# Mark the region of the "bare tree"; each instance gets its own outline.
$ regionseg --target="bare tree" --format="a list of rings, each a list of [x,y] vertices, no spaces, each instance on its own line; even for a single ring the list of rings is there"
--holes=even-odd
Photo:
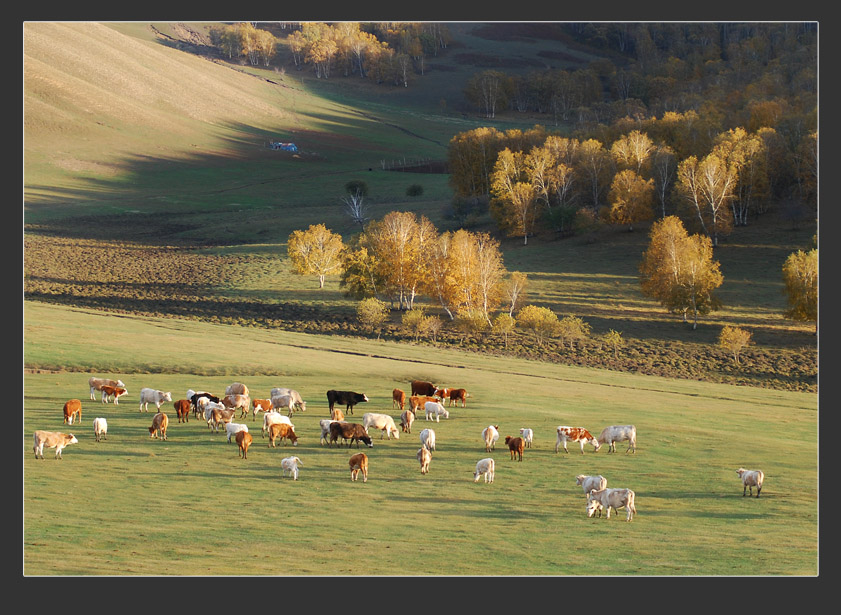
[[[363,231],[365,226],[369,219],[368,212],[368,207],[364,202],[364,196],[360,189],[342,198],[342,200],[345,205],[345,210],[353,222],[358,223]]]

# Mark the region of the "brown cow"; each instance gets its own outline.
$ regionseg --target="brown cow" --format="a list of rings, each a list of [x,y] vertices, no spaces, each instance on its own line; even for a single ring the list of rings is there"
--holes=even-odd
[[[449,401],[449,405],[455,405],[456,401],[461,401],[461,406],[465,408],[466,402],[466,398],[470,396],[465,389],[448,389],[449,395],[448,394]]]
[[[401,414],[401,426],[402,430],[406,433],[411,433],[411,427],[415,419],[415,413],[410,409],[405,409]]]
[[[102,393],[102,403],[108,403],[113,398],[114,404],[119,405],[119,397],[127,394],[127,389],[116,386],[102,385],[100,389]]]
[[[432,458],[431,453],[427,448],[421,447],[417,452],[417,457],[420,463],[421,474],[425,474],[429,472],[429,466]]]
[[[414,395],[410,397],[410,407],[412,411],[417,415],[419,410],[424,410],[426,402],[433,402],[440,403],[440,398],[436,396],[418,396]]]
[[[435,385],[429,382],[423,381],[411,381],[411,396],[420,395],[432,396],[435,395],[436,387]]]
[[[400,389],[395,388],[393,391],[393,409],[397,404],[402,412],[404,408],[405,404],[405,392]]]
[[[56,449],[56,458],[62,459],[62,449],[69,445],[79,442],[73,434],[66,434],[59,432],[36,430],[34,433],[34,444],[33,448],[36,458],[44,459],[43,452],[44,446]]]
[[[363,482],[367,482],[368,472],[368,456],[364,453],[357,453],[350,457],[349,461],[349,465],[351,472],[351,477],[352,481],[356,481],[359,473],[361,471],[363,475]]]
[[[519,457],[518,461],[522,461],[522,456],[524,449],[524,441],[522,437],[517,437],[505,436],[505,442],[509,448],[511,456],[511,460],[513,460],[516,453]]]
[[[82,417],[81,402],[79,399],[71,399],[66,402],[63,407],[64,419],[64,423],[72,425],[75,415],[80,422]]]
[[[261,411],[265,413],[270,411],[274,408],[271,399],[253,399],[252,402],[253,409],[253,413],[252,420],[256,419],[257,413]]]
[[[279,438],[282,440],[287,438],[292,442],[293,446],[297,446],[297,442],[298,438],[291,425],[284,423],[274,423],[269,426],[269,447],[275,447],[275,440]]]
[[[234,416],[235,412],[234,410],[226,410],[212,409],[208,424],[209,428],[218,433],[218,426],[221,424],[227,424],[231,422]]]
[[[338,421],[343,421],[345,417],[342,411],[338,408],[334,408],[331,412],[331,420]]]
[[[248,395],[236,394],[227,394],[221,401],[226,409],[234,410],[239,409],[240,413],[239,418],[245,417],[249,413],[250,405],[250,399]]]
[[[252,442],[252,437],[249,432],[245,431],[239,431],[236,435],[236,440],[238,447],[238,456],[244,459],[247,459],[247,451],[249,447]]]
[[[153,417],[152,426],[149,426],[150,438],[158,438],[158,433],[160,433],[160,440],[167,440],[166,432],[168,425],[168,418],[166,414],[162,412],[158,412]]]
[[[173,401],[173,405],[177,415],[179,423],[184,423],[188,422],[189,412],[190,414],[191,405],[190,401],[186,399],[181,399],[174,402]]]
[[[338,442],[339,438],[348,441],[349,448],[355,440],[358,449],[360,440],[369,447],[373,447],[373,442],[363,425],[357,423],[339,422],[334,422],[329,425],[331,438],[328,444],[330,445],[334,442]]]

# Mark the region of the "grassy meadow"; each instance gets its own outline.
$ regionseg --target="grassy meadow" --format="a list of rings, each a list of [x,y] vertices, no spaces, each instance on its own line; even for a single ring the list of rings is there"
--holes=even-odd
[[[817,575],[817,412],[815,395],[676,380],[484,356],[447,349],[166,319],[123,317],[98,312],[26,303],[23,434],[24,520],[23,558],[26,575],[353,575],[360,569],[371,575]],[[189,388],[220,392],[234,380],[246,383],[256,397],[276,386],[296,387],[308,403],[307,411],[293,416],[300,445],[270,449],[251,418],[244,419],[255,438],[247,460],[238,458],[236,447],[195,419],[178,425],[172,413],[167,442],[150,439],[151,414],[138,412],[137,399],[142,386],[171,391],[176,400]],[[422,419],[396,441],[374,438],[368,483],[350,482],[347,447],[321,446],[318,420],[328,417],[325,390],[343,388],[366,392],[371,400],[346,418],[358,422],[368,410],[400,416],[391,406],[391,388],[404,388],[416,377],[470,390],[467,406],[451,408],[450,418],[431,424]],[[580,451],[553,453],[556,424],[581,425],[594,432],[618,423],[635,423],[639,434],[636,454]],[[604,474],[610,486],[634,489],[638,514],[630,524],[622,516],[588,519],[576,474]],[[522,426],[535,429],[535,446],[513,462],[503,444],[487,455],[481,437],[483,427],[498,423],[501,435],[516,435]],[[80,442],[65,449],[62,459],[35,460],[30,442],[35,429],[73,431]],[[123,378],[130,393],[117,405],[88,400],[87,378],[92,374]],[[737,467],[763,468],[767,480],[760,499],[742,497]],[[421,475],[416,457],[420,429],[435,428],[438,443],[428,475]],[[62,426],[62,404],[73,396],[83,401],[83,420],[73,429]],[[497,460],[495,483],[472,482],[474,463],[487,456]],[[280,476],[279,459],[293,453],[303,461],[298,482]],[[91,425],[97,415],[109,420],[108,439],[96,444]],[[336,541],[335,524],[354,530],[343,545]],[[38,371],[37,365],[65,364],[63,372]]]

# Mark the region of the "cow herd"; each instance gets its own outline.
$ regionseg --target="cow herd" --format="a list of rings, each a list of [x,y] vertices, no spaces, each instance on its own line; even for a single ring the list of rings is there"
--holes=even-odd
[[[187,390],[185,398],[173,401],[171,393],[151,388],[140,389],[139,411],[146,412],[150,403],[156,407],[149,429],[150,437],[166,441],[169,419],[161,406],[171,403],[179,423],[189,422],[190,413],[204,421],[214,434],[223,424],[228,444],[236,441],[239,458],[245,459],[253,439],[246,423],[234,422],[234,418],[246,419],[251,412],[253,421],[263,412],[261,437],[269,437],[268,447],[276,447],[278,442],[297,446],[299,438],[291,419],[295,411],[306,411],[306,403],[297,391],[287,388],[273,388],[268,398],[252,398],[246,385],[236,382],[226,388],[224,396],[215,396],[208,392]],[[380,439],[399,439],[401,433],[411,433],[413,423],[422,412],[426,422],[440,423],[441,418],[450,419],[450,413],[444,404],[465,406],[470,396],[464,388],[442,388],[426,381],[411,381],[411,396],[400,389],[392,390],[392,407],[401,410],[399,431],[392,415],[374,412],[364,413],[361,424],[345,420],[345,413],[352,414],[354,407],[370,400],[364,393],[331,389],[326,392],[330,418],[320,420],[321,446],[375,446],[369,430],[381,431]],[[596,438],[586,428],[561,425],[556,427],[555,454],[562,448],[568,454],[567,443],[579,443],[582,455],[586,444],[590,444],[597,453],[607,443],[609,453],[616,453],[616,442],[629,442],[625,453],[636,453],[636,429],[634,425],[612,425],[604,428]],[[634,490],[625,488],[608,488],[606,477],[577,475],[576,485],[581,486],[587,498],[586,510],[588,518],[605,511],[608,520],[612,511],[625,508],[627,522],[636,514]],[[55,457],[61,460],[63,448],[79,442],[75,435],[36,429],[33,448],[36,458],[44,459],[43,447],[56,449]],[[119,399],[129,394],[123,381],[91,377],[89,381],[91,401],[99,392],[101,402],[119,404]],[[428,475],[436,445],[436,431],[428,426],[419,432],[420,447],[416,454],[421,474]],[[504,436],[511,460],[522,461],[524,452],[534,444],[534,430],[522,427],[519,436]],[[740,468],[737,473],[743,484],[743,494],[759,497],[764,479],[763,471]],[[369,460],[365,452],[356,452],[348,461],[352,481],[356,481],[361,473],[363,482],[368,482]],[[495,462],[492,456],[477,461],[473,475],[474,482],[494,483]],[[63,405],[64,424],[72,425],[82,419],[81,400],[72,398]],[[291,456],[281,459],[281,475],[297,480],[303,463],[299,457]],[[500,437],[499,425],[490,424],[481,431],[486,453],[493,452]],[[93,422],[95,442],[107,439],[108,424],[104,417],[96,417]]]

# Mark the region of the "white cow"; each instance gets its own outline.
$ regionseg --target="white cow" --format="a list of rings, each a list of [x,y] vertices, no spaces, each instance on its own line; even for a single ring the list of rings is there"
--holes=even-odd
[[[604,428],[597,439],[597,445],[595,449],[597,452],[603,443],[609,443],[609,448],[608,452],[616,452],[615,442],[628,441],[629,444],[626,455],[629,451],[635,453],[636,445],[636,429],[634,425],[614,425]]]
[[[449,413],[440,402],[435,402],[427,401],[424,406],[427,421],[432,420],[430,417],[434,417],[436,422],[440,422],[440,417],[449,418]]]
[[[486,447],[486,452],[490,452],[495,449],[495,443],[499,438],[498,425],[490,425],[482,431],[482,438],[485,443]]]
[[[225,395],[239,395],[250,396],[249,390],[247,386],[243,384],[238,382],[234,382],[226,388]]]
[[[90,396],[90,400],[95,400],[95,391],[101,391],[101,387],[104,385],[115,387],[120,387],[125,388],[125,384],[120,380],[107,379],[103,378],[92,377],[89,378]]]
[[[303,464],[297,456],[283,458],[281,461],[282,477],[288,471],[293,480],[297,480],[299,472],[298,465],[303,466]]]
[[[321,439],[320,443],[323,445],[325,442],[329,442],[330,432],[330,425],[337,421],[330,419],[320,419],[321,435]]]
[[[302,398],[299,392],[290,388],[276,387],[271,390],[270,396],[274,405],[274,398],[277,397],[290,396],[292,399],[293,406],[301,411],[306,411],[306,403]]]
[[[420,434],[420,441],[423,447],[424,447],[431,451],[434,451],[436,446],[435,438],[435,434],[434,430],[430,429],[423,429]]]
[[[98,443],[102,439],[107,439],[107,423],[106,419],[102,417],[94,418],[93,426],[95,437],[95,439]]]
[[[225,425],[227,437],[227,442],[230,443],[231,442],[231,438],[241,431],[245,432],[249,432],[247,425],[230,422]]]
[[[271,425],[274,424],[284,423],[290,425],[294,431],[294,426],[289,418],[289,417],[283,415],[275,409],[264,414],[261,432],[261,437],[265,437],[265,435],[269,430]]]
[[[225,408],[224,404],[220,402],[214,402],[209,400],[208,398],[203,397],[198,400],[201,406],[204,418],[209,424],[212,420],[214,410],[224,410]]]
[[[533,430],[529,428],[521,428],[520,433],[523,439],[526,448],[531,448],[533,441]]]
[[[601,475],[590,476],[586,475],[578,475],[576,478],[576,485],[582,486],[585,495],[594,490],[601,490],[607,487],[607,480]]]
[[[151,388],[142,388],[140,392],[140,411],[148,411],[148,403],[154,403],[159,413],[162,402],[172,402],[171,393],[153,389]]]
[[[78,443],[77,438],[72,434],[67,434],[59,432],[54,432],[42,430],[36,430],[34,433],[34,444],[33,448],[36,458],[44,459],[43,450],[45,446],[56,449],[56,458],[62,459],[62,451],[67,445]]]
[[[386,434],[390,440],[393,434],[395,439],[399,439],[399,432],[392,417],[386,414],[374,413],[364,413],[362,425],[367,431],[371,428],[382,430],[381,440]]]
[[[627,511],[626,521],[631,521],[636,512],[635,505],[635,494],[632,490],[623,488],[605,488],[600,490],[592,490],[588,493],[587,510],[588,518],[593,516],[597,510],[601,513],[602,508],[607,510],[606,517],[610,519],[610,509],[613,508],[616,512],[620,508],[625,507]]]
[[[493,458],[485,458],[477,462],[475,470],[473,474],[474,476],[474,482],[478,482],[480,477],[484,475],[484,483],[491,483],[494,481],[495,467],[495,462]]]
[[[756,485],[757,491],[756,498],[760,497],[760,494],[764,480],[764,473],[760,470],[748,470],[741,468],[736,471],[738,476],[742,479],[743,485],[743,497],[747,489],[752,497],[752,487]]]

